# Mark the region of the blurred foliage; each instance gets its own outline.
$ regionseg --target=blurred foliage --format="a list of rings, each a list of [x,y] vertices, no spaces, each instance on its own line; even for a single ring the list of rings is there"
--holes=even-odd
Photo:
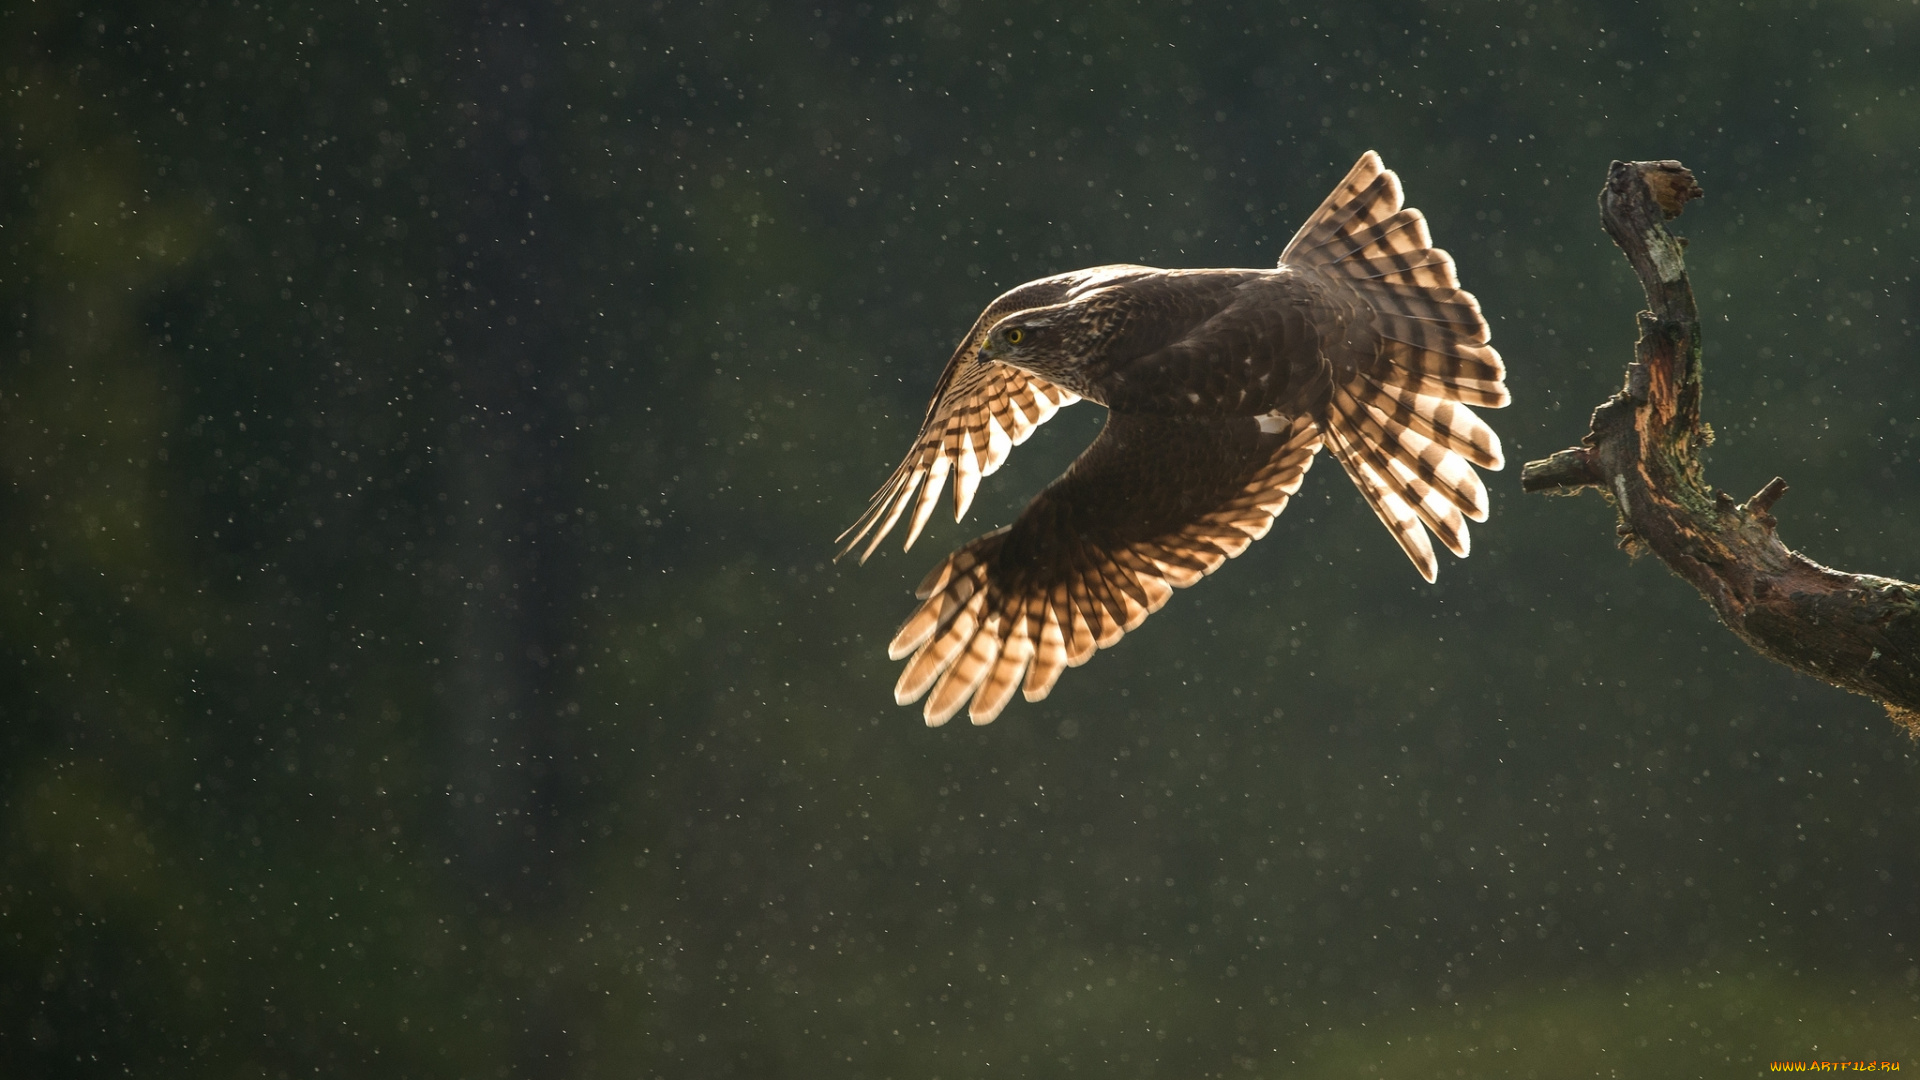
[[[1776,1057],[1920,1057],[1920,775],[1913,749],[1873,708],[1744,653],[1680,582],[1615,550],[1602,501],[1523,498],[1505,474],[1473,555],[1425,587],[1335,470],[1324,463],[1270,537],[1035,704],[982,729],[928,729],[891,703],[883,643],[943,547],[1006,520],[1087,441],[1099,410],[1070,409],[984,487],[976,519],[859,569],[829,564],[830,543],[901,453],[951,343],[997,291],[1046,272],[1105,262],[1263,266],[1362,149],[1381,150],[1491,316],[1517,402],[1495,418],[1515,463],[1573,442],[1629,356],[1637,286],[1596,225],[1592,197],[1611,158],[1679,157],[1710,193],[1681,222],[1704,312],[1714,479],[1739,497],[1784,474],[1783,535],[1821,560],[1913,579],[1920,545],[1920,290],[1920,9],[1909,3],[1153,4],[203,3],[20,4],[0,12],[0,539],[0,972],[0,1074],[551,1076],[1353,1075],[1749,1074]]]

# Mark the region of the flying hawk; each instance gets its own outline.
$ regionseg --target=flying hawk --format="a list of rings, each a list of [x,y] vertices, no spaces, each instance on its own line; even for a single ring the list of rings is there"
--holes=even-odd
[[[911,508],[906,547],[919,536],[949,478],[956,521],[965,514],[980,481],[1057,409],[1084,398],[1108,407],[1106,425],[1091,446],[1008,526],[974,539],[944,559],[917,588],[922,603],[893,637],[888,655],[908,661],[895,689],[901,705],[926,696],[925,722],[939,726],[969,702],[974,724],[992,722],[1020,687],[1029,701],[1045,698],[1066,667],[1079,665],[1269,530],[1322,447],[1332,452],[1427,582],[1438,569],[1428,530],[1459,557],[1470,551],[1466,519],[1485,521],[1488,497],[1474,466],[1497,470],[1504,464],[1498,436],[1467,406],[1506,406],[1503,366],[1475,297],[1460,288],[1451,256],[1434,247],[1422,213],[1403,206],[1400,181],[1370,150],[1308,219],[1271,269],[1170,270],[1113,264],[1038,279],[1006,292],[987,307],[948,362],[912,449],[841,540],[841,556],[863,545],[862,563]]]

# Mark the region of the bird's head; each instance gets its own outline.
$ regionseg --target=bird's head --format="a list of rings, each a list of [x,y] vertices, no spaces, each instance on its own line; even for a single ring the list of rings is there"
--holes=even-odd
[[[1014,313],[1002,319],[991,328],[981,345],[981,356],[986,359],[1005,363],[1045,375],[1063,351],[1058,313],[1040,309]]]
[[[1111,319],[1098,307],[1083,297],[1063,303],[1012,311],[994,322],[981,339],[978,355],[983,361],[998,362],[1020,369],[1083,396],[1088,393],[1088,364],[1097,358]]]

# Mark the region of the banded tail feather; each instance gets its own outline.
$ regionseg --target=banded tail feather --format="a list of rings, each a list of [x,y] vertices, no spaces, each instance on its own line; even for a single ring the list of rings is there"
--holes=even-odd
[[[1377,357],[1334,387],[1324,415],[1328,446],[1424,578],[1433,582],[1438,569],[1428,532],[1461,558],[1470,551],[1466,520],[1486,520],[1487,493],[1474,467],[1499,470],[1504,463],[1498,437],[1468,406],[1502,407],[1510,402],[1503,365],[1476,297],[1460,288],[1452,257],[1434,246],[1423,214],[1403,206],[1400,180],[1369,150],[1307,221],[1282,255],[1282,263],[1309,268],[1344,282],[1373,310],[1373,329],[1381,341]]]

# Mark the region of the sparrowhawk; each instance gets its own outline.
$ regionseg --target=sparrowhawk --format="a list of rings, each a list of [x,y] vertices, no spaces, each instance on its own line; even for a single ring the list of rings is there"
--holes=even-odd
[[[922,602],[890,642],[889,655],[908,660],[895,691],[901,705],[926,695],[925,720],[938,726],[969,702],[974,724],[991,722],[1020,687],[1029,701],[1046,697],[1065,668],[1084,663],[1167,601],[1265,534],[1323,446],[1337,459],[1427,581],[1438,568],[1428,531],[1460,557],[1469,554],[1466,520],[1485,521],[1488,496],[1474,467],[1502,468],[1501,442],[1470,407],[1508,404],[1503,366],[1475,297],[1460,288],[1451,256],[1433,246],[1423,214],[1403,206],[1400,182],[1370,150],[1308,219],[1271,269],[1168,269],[1112,264],[1043,278],[1009,290],[986,308],[948,362],[911,451],[842,539],[841,555],[860,547],[862,562],[911,508],[907,547],[919,536],[949,478],[956,521],[965,513],[980,481],[1057,409],[1084,398],[1110,410],[1099,437],[1009,525],[969,542],[943,560],[916,590]]]

